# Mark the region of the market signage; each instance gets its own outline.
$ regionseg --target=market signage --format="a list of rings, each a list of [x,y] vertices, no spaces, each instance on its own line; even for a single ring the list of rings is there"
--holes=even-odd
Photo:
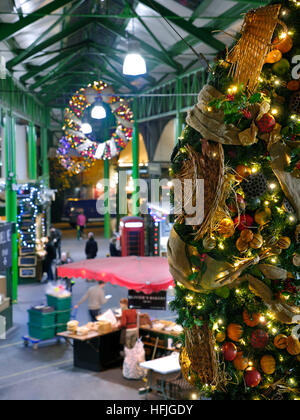
[[[167,306],[167,295],[166,290],[158,293],[146,294],[142,292],[137,292],[133,290],[129,290],[128,294],[129,308],[132,309],[136,309],[159,310],[166,310]]]
[[[0,271],[4,271],[12,266],[12,242],[11,238],[12,230],[12,224],[10,223],[0,223]]]

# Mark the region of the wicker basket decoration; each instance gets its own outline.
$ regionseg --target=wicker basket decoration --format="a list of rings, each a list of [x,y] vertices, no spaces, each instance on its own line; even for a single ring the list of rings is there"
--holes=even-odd
[[[198,374],[198,377],[202,384],[206,384],[214,386],[220,390],[224,390],[227,382],[227,379],[224,370],[222,371],[221,365],[218,359],[215,349],[215,338],[213,333],[207,324],[202,327],[195,326],[191,329],[185,329],[186,350],[189,360],[190,360],[192,369]]]
[[[248,88],[250,92],[255,92],[261,72],[266,58],[270,51],[272,46],[271,42],[276,27],[279,22],[278,17],[282,6],[278,4],[260,8],[247,13],[244,22],[241,33],[242,37],[229,55],[228,61],[232,63],[229,75],[237,82]]]
[[[221,220],[228,215],[225,210],[225,194],[228,193],[228,186],[226,182],[225,166],[224,161],[224,152],[221,144],[210,143],[202,139],[203,151],[202,155],[197,152],[190,146],[186,146],[187,159],[183,162],[181,171],[175,177],[181,181],[183,194],[183,209],[188,202],[192,200],[193,207],[196,205],[196,180],[204,180],[204,195],[205,199],[204,208],[204,222],[199,226],[195,226],[196,239],[201,239],[207,233],[213,232],[218,226]],[[185,191],[185,180],[193,180],[193,193],[191,198],[190,191]],[[186,215],[184,209],[182,214],[178,216],[178,221],[183,224],[186,218],[192,218],[196,215]]]
[[[191,364],[191,362],[188,356],[186,349],[183,347],[180,353],[180,364],[183,377],[185,381],[192,385],[195,385],[197,380],[197,376],[195,372],[193,370]]]

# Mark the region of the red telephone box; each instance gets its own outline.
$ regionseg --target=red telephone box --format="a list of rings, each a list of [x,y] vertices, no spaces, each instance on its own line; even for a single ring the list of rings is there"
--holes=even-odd
[[[128,256],[144,256],[144,242],[145,238],[144,229],[144,219],[139,217],[126,217],[121,220],[120,224],[121,232],[121,239],[122,255],[123,257]]]

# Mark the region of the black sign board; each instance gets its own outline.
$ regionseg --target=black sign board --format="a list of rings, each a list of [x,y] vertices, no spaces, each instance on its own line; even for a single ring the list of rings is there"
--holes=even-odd
[[[12,234],[12,224],[10,223],[0,223],[0,271],[2,272],[11,267],[12,267],[12,242],[11,238]]]
[[[166,290],[158,293],[146,294],[142,292],[137,292],[133,290],[129,290],[128,294],[129,308],[132,309],[158,310],[167,310],[167,295]]]

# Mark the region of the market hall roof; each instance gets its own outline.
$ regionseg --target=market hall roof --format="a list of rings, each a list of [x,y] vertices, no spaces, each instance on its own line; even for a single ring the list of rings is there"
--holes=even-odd
[[[232,38],[240,29],[244,13],[252,8],[269,2],[262,0],[131,0],[1,0],[0,13],[0,55],[5,57],[8,69],[15,78],[49,107],[65,107],[72,93],[95,79],[101,79],[114,86],[118,92],[129,93],[138,93],[200,66],[199,60],[188,45],[192,46],[198,53],[202,53],[209,59],[232,43]],[[129,40],[137,41],[141,51],[147,62],[149,72],[145,75],[134,79],[123,76],[122,71],[123,60],[128,50]]]

